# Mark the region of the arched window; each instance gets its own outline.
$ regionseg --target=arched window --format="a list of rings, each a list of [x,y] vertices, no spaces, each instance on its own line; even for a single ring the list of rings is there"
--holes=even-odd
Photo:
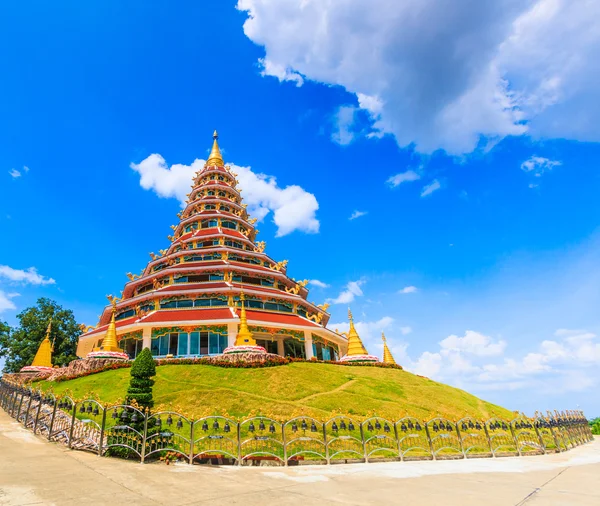
[[[216,219],[212,219],[210,220],[203,220],[201,223],[201,228],[203,229],[216,227],[218,226],[218,222]]]
[[[237,229],[237,223],[233,221],[229,220],[223,220],[221,224],[222,227],[235,230]]]

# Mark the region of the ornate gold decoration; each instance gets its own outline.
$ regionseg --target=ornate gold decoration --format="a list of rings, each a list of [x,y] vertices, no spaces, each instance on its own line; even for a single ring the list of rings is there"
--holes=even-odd
[[[222,235],[220,238],[219,236],[218,243],[220,246],[224,246],[225,244],[225,239]]]
[[[86,333],[89,331],[94,329],[96,327],[83,324],[80,324],[79,327],[82,332],[82,333]]]
[[[250,225],[254,225],[257,221],[257,218],[252,218],[248,220],[248,222]]]
[[[48,324],[45,336],[41,343],[31,365],[33,367],[45,367],[52,368],[52,359],[53,345],[50,341],[50,336],[52,320],[50,320]]]
[[[224,272],[224,282],[226,282],[231,283],[233,279],[233,272],[231,271],[227,272]]]
[[[177,226],[175,225],[171,225],[170,228],[175,231],[177,228]]]
[[[266,242],[265,241],[261,241],[255,244],[254,252],[256,252],[260,253],[264,252],[266,246]]]
[[[305,279],[305,280],[297,282],[294,287],[291,288],[287,287],[285,289],[286,292],[291,294],[298,295],[299,292],[302,287],[304,287],[308,284],[308,280]]]
[[[154,291],[155,290],[162,288],[164,285],[164,283],[159,281],[156,277],[152,279],[153,287]]]
[[[280,262],[279,262],[274,265],[271,265],[270,268],[271,270],[280,271],[286,267],[288,263],[288,260],[284,260]]]
[[[246,312],[244,304],[245,298],[243,290],[240,295],[240,301],[241,305],[239,330],[236,337],[235,346],[256,346],[256,342],[253,337],[253,335],[249,329],[247,323]]]
[[[307,319],[312,321],[318,324],[321,324],[324,314],[321,312],[317,312],[319,313],[308,315]]]
[[[213,143],[211,151],[207,160],[204,166],[224,166],[224,162],[219,148],[218,141],[218,134],[216,129],[213,134]]]
[[[330,308],[330,304],[328,303],[323,303],[325,304],[318,305],[316,306],[322,309],[325,313],[327,310],[329,306]]]
[[[165,255],[168,251],[168,249],[161,249],[160,251],[159,249],[160,257],[165,256]]]
[[[382,331],[383,351],[383,363],[396,365],[396,363],[389,348],[388,349],[386,338],[383,332]]]
[[[160,256],[155,254],[154,252],[150,252],[149,255],[151,256],[152,260],[157,260],[155,259],[160,258]]]
[[[131,274],[133,273],[129,272],[125,275],[130,279],[128,280],[133,281],[140,278],[142,276],[135,274]]]
[[[174,236],[170,235],[168,235],[167,238],[169,241],[173,242],[175,238]]]
[[[114,296],[111,294],[110,294],[106,296],[110,303],[113,307],[116,307],[117,302],[122,301],[123,299],[122,295],[121,298]]]

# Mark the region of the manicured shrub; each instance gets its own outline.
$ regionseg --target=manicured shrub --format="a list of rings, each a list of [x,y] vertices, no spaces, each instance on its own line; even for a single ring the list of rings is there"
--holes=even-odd
[[[140,354],[136,358],[131,368],[130,374],[131,378],[126,400],[126,404],[130,404],[134,401],[143,410],[148,410],[154,406],[152,391],[152,387],[155,383],[151,378],[156,375],[156,365],[149,348],[144,348]]]

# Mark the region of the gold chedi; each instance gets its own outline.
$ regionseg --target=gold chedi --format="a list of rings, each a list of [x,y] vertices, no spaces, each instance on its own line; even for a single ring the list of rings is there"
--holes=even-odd
[[[52,359],[53,345],[50,341],[50,336],[52,321],[51,319],[48,324],[44,339],[42,340],[31,365],[22,368],[20,372],[39,372],[52,369]]]
[[[364,362],[377,362],[380,360],[375,356],[369,355],[358,334],[354,325],[352,312],[348,308],[349,330],[347,334],[345,334],[348,340],[348,350],[346,355],[340,359],[341,361]]]
[[[241,306],[239,331],[236,337],[235,346],[256,346],[256,341],[254,340],[252,332],[248,329],[247,320],[245,306],[244,304],[245,300],[245,296],[243,292],[241,292],[240,299]]]
[[[118,342],[115,317],[116,311],[116,298],[110,298],[112,307],[111,319],[107,329],[101,346],[87,355],[87,359],[94,359],[105,358],[121,360],[129,360],[129,356],[118,346]]]
[[[267,351],[261,346],[257,345],[252,333],[248,327],[247,318],[244,302],[245,302],[245,296],[243,291],[240,292],[240,302],[241,306],[240,311],[240,318],[239,329],[236,337],[234,346],[227,347],[223,352],[224,355],[247,353],[259,353],[263,354]]]
[[[386,337],[382,331],[383,351],[383,363],[387,364],[396,365],[397,365],[389,348],[387,345]]]

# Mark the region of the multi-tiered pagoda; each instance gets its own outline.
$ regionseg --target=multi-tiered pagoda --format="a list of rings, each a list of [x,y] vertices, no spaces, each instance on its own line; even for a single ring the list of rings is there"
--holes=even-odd
[[[109,297],[112,303],[105,308],[96,327],[89,327],[80,338],[77,352],[78,356],[119,356],[115,346],[115,334],[119,349],[133,359],[143,348],[149,347],[155,357],[190,357],[222,354],[227,348],[248,344],[265,348],[267,352],[287,356],[336,360],[347,352],[347,338],[326,328],[329,318],[326,305],[318,306],[307,300],[307,281],[297,281],[287,275],[287,260],[276,262],[265,253],[265,242],[257,242],[256,219],[248,216],[235,173],[223,161],[215,132],[211,153],[203,168],[196,173],[186,207],[178,216],[180,220],[169,237],[170,245],[158,254],[151,253],[151,260],[139,275],[130,274],[120,298]]]

